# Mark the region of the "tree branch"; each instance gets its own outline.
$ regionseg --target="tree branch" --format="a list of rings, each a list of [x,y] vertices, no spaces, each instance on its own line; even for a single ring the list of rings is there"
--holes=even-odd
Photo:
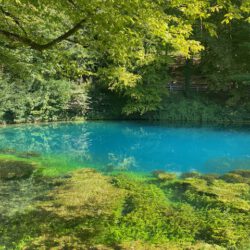
[[[4,9],[1,5],[0,8],[3,14],[6,16],[10,17],[23,32],[26,36],[27,35],[25,30],[21,24],[19,20],[19,19],[9,12],[5,10]]]
[[[88,45],[83,45],[78,41],[68,38],[66,39],[65,40],[71,43],[77,44],[82,46],[83,48],[87,48],[90,46]]]
[[[45,44],[40,44],[36,42],[31,40],[30,38],[22,36],[18,34],[14,33],[4,30],[0,30],[0,33],[9,39],[17,41],[32,48],[33,49],[40,51],[47,49],[48,49],[66,39],[78,31],[81,27],[81,25],[85,22],[85,18],[73,26],[70,30],[69,30],[60,36],[49,42]]]

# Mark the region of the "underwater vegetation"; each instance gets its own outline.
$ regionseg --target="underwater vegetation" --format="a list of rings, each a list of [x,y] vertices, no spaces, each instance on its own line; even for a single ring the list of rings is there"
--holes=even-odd
[[[26,178],[30,177],[33,171],[33,165],[25,162],[19,161],[6,160],[2,160],[0,163],[0,179],[3,180],[19,179]]]
[[[222,175],[191,173],[185,173],[180,176],[162,171],[156,171],[149,175],[142,175],[133,173],[119,172],[108,175],[89,168],[81,168],[59,176],[44,175],[43,167],[29,157],[25,158],[17,158],[0,156],[0,249],[45,249],[128,250],[135,250],[188,249],[192,250],[205,249],[250,249],[250,170],[236,170]]]

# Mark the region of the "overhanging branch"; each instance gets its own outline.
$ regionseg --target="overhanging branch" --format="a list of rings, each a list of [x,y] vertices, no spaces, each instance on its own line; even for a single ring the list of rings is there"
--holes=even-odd
[[[69,30],[65,33],[51,41],[45,44],[40,44],[34,41],[27,37],[22,36],[18,34],[3,30],[0,29],[0,34],[4,35],[6,37],[11,40],[17,41],[32,48],[33,49],[41,51],[47,49],[48,49],[66,39],[78,31],[81,27],[81,26],[85,21],[85,19],[83,19],[74,26]]]

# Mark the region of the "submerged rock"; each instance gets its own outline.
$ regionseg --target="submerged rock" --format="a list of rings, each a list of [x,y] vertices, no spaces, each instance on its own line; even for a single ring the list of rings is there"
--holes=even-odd
[[[9,160],[0,160],[0,180],[12,180],[29,178],[32,174],[34,170],[34,166],[32,164],[25,162],[21,161]]]

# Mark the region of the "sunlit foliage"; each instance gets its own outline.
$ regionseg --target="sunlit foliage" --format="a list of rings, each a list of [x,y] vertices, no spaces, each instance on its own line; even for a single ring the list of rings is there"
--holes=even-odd
[[[216,64],[209,64],[209,75],[212,67],[218,64],[212,86],[220,77],[227,76],[224,82],[220,81],[220,86],[228,85],[228,81],[243,82],[238,79],[248,79],[247,69],[242,69],[241,62],[234,66],[229,66],[224,70],[225,60],[229,60],[234,53],[220,48],[220,44],[225,47],[229,40],[244,36],[243,28],[247,32],[249,25],[249,1],[211,1],[207,0],[185,1],[181,0],[163,1],[136,0],[126,1],[73,0],[67,1],[31,1],[27,0],[11,1],[1,0],[0,5],[0,38],[1,74],[3,79],[0,86],[7,80],[16,85],[23,79],[25,85],[29,85],[32,80],[48,82],[60,80],[65,87],[64,82],[91,82],[93,86],[100,84],[110,92],[125,100],[122,111],[125,114],[142,114],[162,108],[162,100],[167,94],[166,85],[170,78],[168,71],[169,66],[179,57],[187,58],[200,57],[201,53],[205,53],[201,71],[206,75],[208,63],[212,60],[217,60]],[[43,115],[43,109],[36,114],[43,120],[65,119],[65,115],[59,116],[53,113]],[[17,115],[26,121],[31,112],[24,107],[26,103],[21,103],[21,113]],[[244,95],[240,89],[233,91],[230,103],[239,103],[239,96]],[[235,40],[236,46],[240,53],[247,51],[247,41],[239,43]],[[60,87],[63,101],[68,102],[64,93],[69,91]],[[64,113],[64,103],[55,109],[60,113]],[[232,68],[236,73],[226,75]],[[84,109],[78,112],[81,116],[85,113]],[[45,95],[50,90],[44,89]],[[28,94],[26,89],[23,94]],[[240,71],[234,70],[240,67]],[[216,55],[210,52],[215,51]],[[226,56],[221,55],[226,52]],[[244,81],[244,86],[248,83]]]

